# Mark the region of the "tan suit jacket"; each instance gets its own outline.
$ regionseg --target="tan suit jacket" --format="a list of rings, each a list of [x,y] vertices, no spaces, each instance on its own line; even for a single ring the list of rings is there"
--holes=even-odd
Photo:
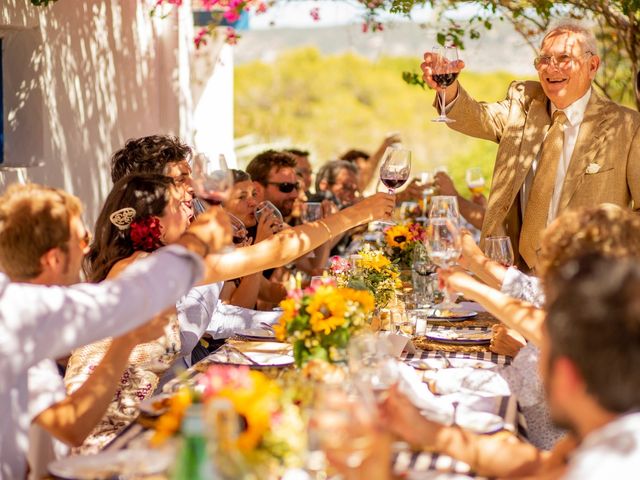
[[[549,102],[538,81],[512,82],[505,100],[497,103],[476,102],[460,86],[459,95],[447,115],[457,121],[448,125],[453,129],[468,135],[493,141],[499,144],[489,199],[482,230],[483,237],[504,234],[510,235],[517,253],[521,219],[519,193],[534,160],[537,156],[551,121],[549,114]],[[592,91],[565,178],[558,209],[558,215],[567,209],[609,203],[640,209],[640,113],[617,104]],[[589,172],[598,169],[597,173],[587,173],[587,167],[594,163],[600,168],[590,167]]]

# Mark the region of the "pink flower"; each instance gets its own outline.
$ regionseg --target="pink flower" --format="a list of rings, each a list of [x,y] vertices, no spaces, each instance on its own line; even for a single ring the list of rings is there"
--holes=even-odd
[[[198,384],[203,387],[203,397],[206,399],[217,394],[222,389],[227,387],[240,388],[245,387],[249,384],[250,380],[248,375],[249,371],[249,367],[236,367],[213,365],[207,369],[205,373],[199,377]]]
[[[363,33],[367,33],[368,31],[369,26],[367,22],[364,22],[362,25],[362,31]]]
[[[260,2],[256,8],[255,12],[257,13],[255,14],[262,14],[266,12],[268,8],[267,7],[266,3],[262,2]]]
[[[351,266],[348,260],[339,256],[334,256],[330,258],[330,269],[331,273],[335,275],[339,275],[344,273],[348,271],[351,267]]]
[[[232,27],[228,27],[225,34],[225,42],[230,45],[236,45],[240,37]]]
[[[212,10],[219,2],[219,0],[200,0],[202,8],[208,11]]]
[[[318,7],[315,7],[311,9],[309,13],[314,21],[319,21],[320,19],[320,11]]]
[[[240,16],[240,14],[235,10],[226,10],[223,15],[225,19],[228,23],[233,23],[239,20]]]
[[[197,48],[198,48],[202,45],[206,45],[207,43],[207,38],[206,38],[209,34],[209,32],[207,28],[201,28],[197,33],[194,38],[194,43],[196,47]]]

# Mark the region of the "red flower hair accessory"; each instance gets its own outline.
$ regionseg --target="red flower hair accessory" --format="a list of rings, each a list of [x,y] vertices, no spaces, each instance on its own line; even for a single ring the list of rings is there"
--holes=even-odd
[[[164,245],[161,239],[162,233],[159,218],[152,216],[147,216],[131,222],[129,232],[132,243],[135,250],[141,250],[147,252],[151,252],[159,248]]]

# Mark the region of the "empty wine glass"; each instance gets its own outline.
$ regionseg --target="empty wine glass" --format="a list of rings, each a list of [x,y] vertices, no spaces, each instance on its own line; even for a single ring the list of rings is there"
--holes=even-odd
[[[228,199],[231,190],[233,186],[233,176],[231,171],[228,167],[224,155],[220,154],[218,159],[218,163],[211,162],[209,158],[203,153],[196,153],[193,158],[192,173],[192,185],[197,197],[212,205],[219,205]]]
[[[242,244],[247,238],[248,232],[244,223],[237,217],[231,213],[227,212],[227,214],[230,220],[232,228],[233,243],[236,245]]]
[[[431,219],[440,218],[448,218],[454,220],[458,225],[460,218],[460,216],[457,198],[454,196],[434,196],[431,198],[430,217]]]
[[[446,116],[446,103],[445,92],[447,87],[454,83],[459,73],[455,64],[458,59],[458,49],[454,46],[437,46],[432,48],[432,53],[436,58],[433,68],[433,72],[432,77],[434,81],[438,86],[438,95],[440,102],[440,116],[431,121],[449,123],[456,121]]]
[[[484,190],[485,184],[485,179],[481,168],[475,167],[466,170],[465,178],[468,187],[471,192],[473,196],[482,195]]]
[[[427,307],[433,302],[433,279],[435,271],[435,267],[428,254],[426,247],[421,243],[417,243],[412,254],[412,278],[414,299],[417,307]]]
[[[485,238],[484,252],[487,257],[506,267],[514,266],[514,253],[511,241],[508,236],[495,236]]]
[[[311,222],[316,221],[321,219],[323,215],[322,207],[322,203],[318,202],[304,202],[302,210],[302,217],[303,222]]]
[[[439,267],[444,269],[448,269],[454,266],[461,253],[461,240],[457,222],[450,218],[445,217],[443,218],[430,218],[425,244],[432,262]],[[445,289],[443,302],[436,306],[440,309],[451,309],[455,308],[455,303],[453,302],[447,289]]]
[[[407,149],[403,148],[398,145],[393,145],[388,147],[384,152],[380,169],[380,181],[387,187],[390,194],[394,194],[396,189],[404,185],[409,177],[411,169],[411,151]],[[380,222],[393,225],[395,222],[385,221]]]
[[[255,215],[257,221],[259,222],[261,215],[265,212],[271,212],[275,217],[278,221],[278,225],[275,229],[274,233],[278,232],[283,229],[284,220],[282,215],[278,208],[269,201],[266,200],[261,202],[256,206]]]

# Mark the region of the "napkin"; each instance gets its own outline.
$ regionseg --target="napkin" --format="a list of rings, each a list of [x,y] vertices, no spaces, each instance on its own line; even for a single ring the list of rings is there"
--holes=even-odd
[[[399,391],[405,395],[428,419],[445,424],[450,424],[453,417],[453,407],[451,402],[445,398],[437,397],[431,392],[426,384],[422,382],[418,374],[414,369],[404,363],[398,365],[398,385]]]
[[[406,350],[409,353],[416,353],[415,347],[411,341],[409,337],[386,331],[378,332],[378,336],[383,337],[388,339],[390,344],[390,351],[391,355],[397,358],[401,357],[402,352]]]
[[[473,394],[473,395],[490,397],[499,396],[509,396],[511,393],[508,384],[499,374],[492,370],[478,369],[466,367],[464,368],[457,368],[443,369],[433,373],[435,391],[439,394],[445,395],[454,393]]]

